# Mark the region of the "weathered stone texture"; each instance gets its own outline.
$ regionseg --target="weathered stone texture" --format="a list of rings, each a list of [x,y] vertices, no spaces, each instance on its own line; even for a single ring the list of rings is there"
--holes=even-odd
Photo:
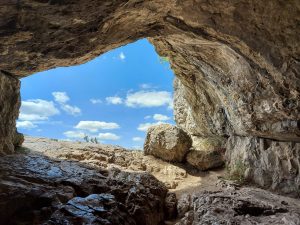
[[[41,154],[30,153],[28,154],[17,154],[0,157],[0,214],[1,224],[45,224],[54,225],[63,224],[108,224],[117,225],[121,224],[132,225],[155,225],[162,224],[164,217],[164,207],[167,190],[165,186],[151,175],[145,172],[126,172],[115,168],[107,170],[93,167],[87,164],[70,160],[66,160],[52,159]]]
[[[267,191],[256,188],[238,188],[229,184],[221,184],[223,187],[222,191],[213,192],[209,191],[205,191],[191,195],[184,195],[179,198],[178,203],[179,218],[181,218],[175,225],[220,224],[245,224],[254,225],[258,224],[273,225],[295,225],[300,224],[299,202],[297,200],[269,193]]]
[[[153,126],[148,129],[147,136],[144,145],[144,151],[145,155],[152,155],[167,161],[174,162],[181,162],[185,160],[185,157],[190,148],[192,144],[192,141],[188,134],[181,129],[175,126],[168,124],[163,124],[159,125]]]
[[[175,83],[175,114],[178,125],[190,134],[203,138],[226,137],[233,135],[262,137],[278,141],[300,142],[300,46],[299,42],[300,30],[300,5],[298,0],[284,1],[278,0],[270,1],[252,0],[231,1],[217,0],[213,1],[197,0],[114,0],[94,1],[58,0],[54,1],[30,0],[0,2],[0,70],[17,77],[24,77],[36,72],[62,66],[67,66],[84,63],[107,51],[147,36],[160,55],[168,57],[178,80]],[[12,152],[10,136],[15,129],[15,123],[18,101],[11,101],[5,87],[1,101],[4,108],[14,107],[10,115],[6,110],[0,112],[1,123],[1,151]],[[19,83],[12,86],[17,90]]]
[[[290,142],[283,142],[254,137],[247,137],[231,136],[227,143],[227,149],[226,156],[230,166],[233,170],[241,161],[245,167],[244,175],[247,180],[254,182],[263,187],[279,191],[283,193],[290,194],[299,195],[300,185],[300,143]]]
[[[18,116],[19,112],[20,102],[20,81],[16,78],[5,74],[0,71],[0,155],[7,154],[14,152],[14,145],[18,145],[23,141],[19,140],[17,144],[16,126],[16,120]]]

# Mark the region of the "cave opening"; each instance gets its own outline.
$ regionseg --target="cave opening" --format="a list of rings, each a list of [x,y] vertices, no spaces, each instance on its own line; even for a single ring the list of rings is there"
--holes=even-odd
[[[104,54],[82,65],[58,68],[34,74],[21,80],[21,96],[22,100],[19,117],[17,121],[17,127],[20,132],[30,136],[51,138],[53,140],[61,139],[71,141],[93,142],[119,145],[129,149],[142,149],[147,128],[153,125],[164,123],[174,124],[173,115],[173,82],[174,76],[167,57],[160,57],[156,52],[152,44],[146,38],[118,48]]]

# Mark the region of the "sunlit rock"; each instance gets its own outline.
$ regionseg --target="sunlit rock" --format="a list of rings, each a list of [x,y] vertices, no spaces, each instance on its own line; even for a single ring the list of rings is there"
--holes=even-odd
[[[148,131],[144,146],[144,151],[145,155],[152,155],[167,161],[174,162],[182,162],[185,158],[185,156],[189,150],[192,144],[190,137],[181,129],[175,126],[168,124],[162,124],[160,125],[153,126],[148,129]]]
[[[282,142],[260,138],[252,137],[246,137],[232,136],[227,143],[227,149],[226,156],[230,170],[236,171],[242,173],[246,180],[253,181],[262,187],[269,188],[288,194],[292,194],[298,198],[300,195],[299,191],[300,189],[300,143],[286,142]]]

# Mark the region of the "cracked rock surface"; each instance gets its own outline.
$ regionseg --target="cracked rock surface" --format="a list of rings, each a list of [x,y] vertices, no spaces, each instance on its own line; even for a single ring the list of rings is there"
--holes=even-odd
[[[136,172],[125,172],[115,168],[109,170],[94,168],[89,165],[69,160],[52,159],[46,156],[34,153],[20,154],[0,158],[0,216],[2,224],[41,224],[44,222],[51,224],[135,224],[156,225],[162,222],[164,218],[164,201],[167,191],[164,185],[151,175],[142,171]]]
[[[266,191],[257,188],[243,187],[241,188],[225,182],[221,182],[218,184],[222,186],[221,190],[216,192],[206,191],[189,195],[183,195],[178,202],[178,206],[179,215],[182,218],[175,225],[218,224],[226,224],[231,225],[235,224],[250,225],[264,224],[289,225],[296,225],[300,224],[300,213],[299,209],[300,205],[300,201],[286,197],[276,195]]]
[[[217,148],[224,148],[228,137],[234,136],[262,138],[278,142],[289,142],[291,146],[300,142],[300,64],[299,25],[300,5],[298,0],[283,1],[279,0],[266,1],[256,0],[227,1],[221,0],[210,1],[202,0],[105,0],[101,1],[87,0],[83,1],[71,0],[5,0],[0,2],[0,49],[1,97],[0,119],[0,150],[2,154],[12,153],[14,149],[12,145],[19,105],[18,97],[19,83],[9,81],[3,77],[19,78],[56,67],[82,64],[110,50],[135,41],[141,38],[148,38],[161,56],[167,57],[176,76],[175,84],[174,107],[176,123],[190,135],[202,139],[223,139]],[[271,181],[266,187],[285,186],[284,181],[278,185]],[[277,168],[268,167],[267,173],[276,176],[272,172]],[[289,178],[295,181],[298,176],[294,174]],[[251,181],[261,185],[255,178]],[[289,183],[297,188],[294,181]],[[226,151],[234,151],[230,147]],[[263,176],[257,180],[264,180]],[[262,172],[255,175],[261,176]]]
[[[85,143],[79,143],[51,140],[43,138],[33,138],[25,137],[24,147],[18,150],[17,154],[0,157],[0,224],[11,225],[20,224],[29,225],[36,224],[59,225],[72,224],[76,225],[81,224],[143,225],[184,224],[194,225],[221,224],[273,224],[300,225],[300,200],[278,195],[258,188],[248,187],[241,187],[233,182],[224,181],[217,178],[223,173],[209,172],[191,175],[192,171],[182,165],[172,165],[150,156],[144,156],[142,152],[129,151],[116,146]],[[170,178],[178,183],[173,187],[167,187]],[[185,175],[179,173],[175,176],[176,171],[185,172]],[[166,170],[170,165],[170,171]],[[146,161],[147,167],[143,166]],[[120,161],[116,159],[124,158]]]

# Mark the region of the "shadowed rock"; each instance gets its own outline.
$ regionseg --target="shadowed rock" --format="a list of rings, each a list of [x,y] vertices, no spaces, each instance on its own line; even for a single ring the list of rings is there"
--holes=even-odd
[[[167,191],[163,184],[147,173],[143,172],[126,172],[116,169],[107,170],[92,168],[87,165],[72,161],[62,161],[57,159],[53,160],[45,156],[30,153],[25,155],[21,154],[3,157],[0,158],[0,220],[2,224],[40,224],[49,221],[45,224],[104,224],[108,223],[116,225],[123,224],[159,225],[164,219],[164,201]]]

